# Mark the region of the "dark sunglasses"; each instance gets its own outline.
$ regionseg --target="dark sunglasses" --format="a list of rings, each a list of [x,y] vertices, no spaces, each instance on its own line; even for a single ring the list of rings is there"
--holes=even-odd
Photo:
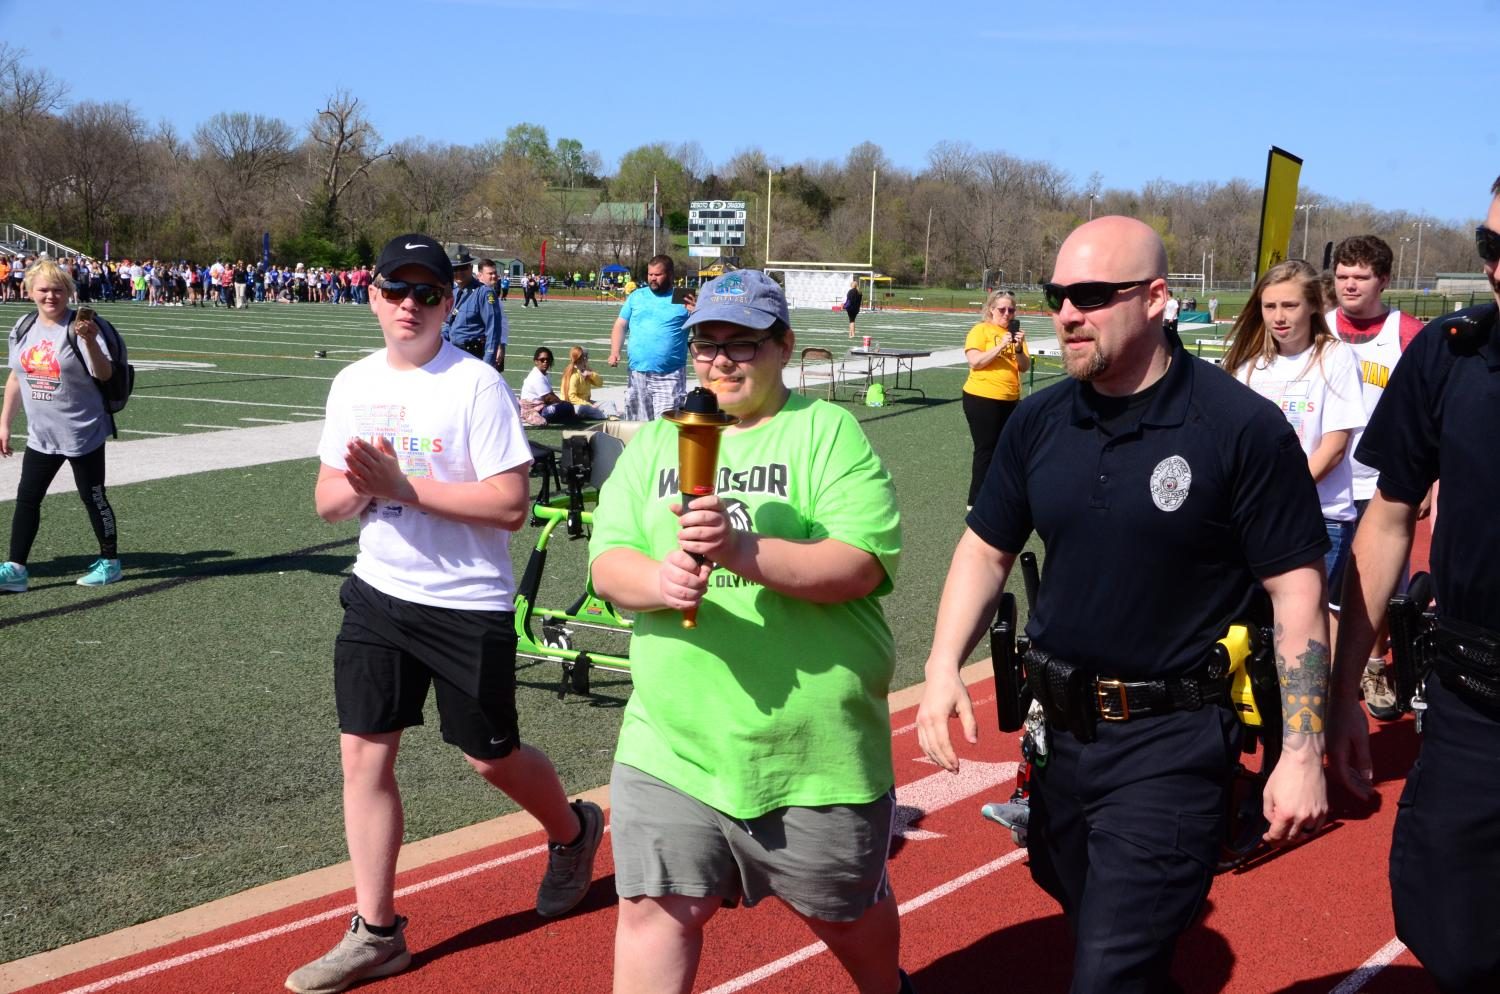
[[[1477,251],[1483,261],[1491,264],[1500,263],[1500,234],[1484,225],[1480,225],[1475,230],[1475,236]]]
[[[385,301],[392,303],[400,303],[410,295],[414,297],[417,303],[426,307],[435,307],[440,305],[446,294],[446,289],[440,286],[422,283],[415,284],[398,281],[389,281],[377,284],[377,290]]]
[[[1156,276],[1127,282],[1087,281],[1064,285],[1049,282],[1042,285],[1045,304],[1049,310],[1055,312],[1061,309],[1065,301],[1071,301],[1078,310],[1096,309],[1110,303],[1117,292],[1152,283]]]
[[[771,340],[773,336],[769,335],[757,340],[744,340],[719,343],[702,339],[689,340],[688,347],[694,359],[707,362],[715,360],[722,352],[731,362],[742,363],[752,361],[755,357],[760,346]]]

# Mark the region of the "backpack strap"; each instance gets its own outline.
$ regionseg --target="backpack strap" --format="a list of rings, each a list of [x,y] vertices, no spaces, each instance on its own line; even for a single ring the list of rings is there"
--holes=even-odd
[[[10,341],[12,346],[18,345],[36,321],[39,312],[33,311],[20,318],[12,330]]]

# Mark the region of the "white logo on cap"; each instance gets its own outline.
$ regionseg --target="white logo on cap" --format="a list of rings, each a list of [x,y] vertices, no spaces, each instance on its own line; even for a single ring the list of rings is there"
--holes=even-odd
[[[410,250],[418,249],[428,247],[425,245],[420,243],[416,244],[406,243],[404,246],[405,249]]]
[[[1150,488],[1153,501],[1160,510],[1167,512],[1176,511],[1188,497],[1192,480],[1192,471],[1187,461],[1179,455],[1168,456],[1157,464],[1150,478]]]

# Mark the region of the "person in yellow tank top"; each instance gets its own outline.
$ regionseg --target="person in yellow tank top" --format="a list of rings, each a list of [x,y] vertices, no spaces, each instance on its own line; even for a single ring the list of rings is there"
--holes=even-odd
[[[1021,375],[1030,369],[1031,362],[1023,331],[1017,318],[1015,296],[1009,291],[995,290],[987,297],[980,322],[974,325],[967,334],[964,347],[970,373],[963,386],[962,405],[974,446],[967,503],[971,508],[984,481],[1001,431],[1021,399]]]
[[[563,399],[573,404],[579,417],[592,420],[604,420],[610,416],[609,412],[592,403],[592,389],[601,386],[603,381],[599,373],[589,368],[588,352],[580,346],[573,346],[570,351],[570,360],[563,374],[561,382]]]

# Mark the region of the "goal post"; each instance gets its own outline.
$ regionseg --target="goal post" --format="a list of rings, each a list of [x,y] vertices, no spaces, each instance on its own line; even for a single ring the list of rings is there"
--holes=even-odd
[[[773,170],[767,169],[764,270],[768,273],[779,273],[789,308],[805,308],[823,310],[837,310],[843,305],[850,286],[858,281],[870,286],[869,299],[873,301],[876,274],[874,264],[875,216],[878,170],[872,170],[871,176],[868,257],[864,262],[831,262],[804,260],[779,260],[772,257],[772,226]]]

